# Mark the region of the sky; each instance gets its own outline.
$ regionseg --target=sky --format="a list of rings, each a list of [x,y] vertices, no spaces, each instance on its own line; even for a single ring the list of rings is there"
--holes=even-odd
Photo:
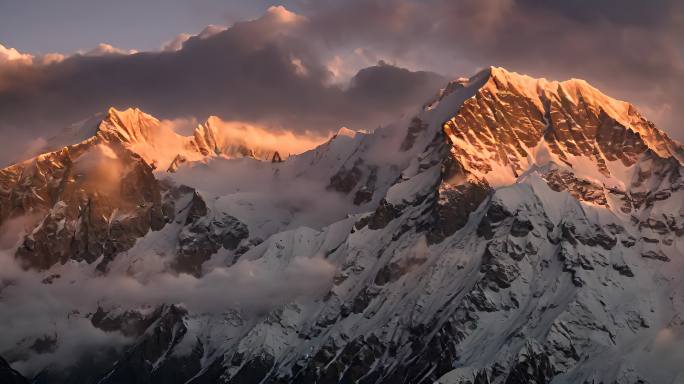
[[[209,24],[228,25],[236,21],[258,17],[271,5],[285,4],[290,8],[297,9],[297,2],[277,2],[258,0],[243,1],[233,0],[122,0],[115,1],[99,0],[1,0],[0,5],[0,35],[3,44],[24,51],[34,53],[48,53],[52,52],[73,53],[94,47],[101,43],[106,43],[129,50],[145,51],[158,49],[165,41],[182,32],[197,33]]]
[[[684,19],[684,2],[673,0],[572,0],[294,0],[275,3],[270,1],[170,0],[122,1],[87,0],[0,0],[0,130],[6,140],[18,143],[0,155],[0,165],[25,156],[27,149],[46,142],[71,124],[107,110],[110,105],[120,108],[136,106],[162,119],[195,118],[202,121],[210,115],[300,133],[326,134],[346,125],[353,129],[371,129],[395,119],[421,105],[451,78],[468,77],[490,65],[549,79],[583,78],[611,96],[635,103],[644,115],[681,142],[684,135]]]

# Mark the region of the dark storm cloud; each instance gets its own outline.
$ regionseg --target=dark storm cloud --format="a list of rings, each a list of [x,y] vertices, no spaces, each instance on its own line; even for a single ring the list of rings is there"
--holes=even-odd
[[[622,25],[639,25],[653,27],[664,26],[672,16],[671,11],[676,7],[679,0],[656,0],[652,1],[634,0],[605,0],[599,1],[591,0],[556,1],[540,0],[520,0],[520,4],[527,9],[544,9],[581,22],[592,23],[606,21]]]

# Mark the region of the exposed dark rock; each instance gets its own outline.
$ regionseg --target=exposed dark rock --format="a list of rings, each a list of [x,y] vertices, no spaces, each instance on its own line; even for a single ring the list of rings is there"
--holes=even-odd
[[[439,190],[439,197],[433,212],[434,229],[428,233],[428,243],[432,244],[440,242],[460,229],[467,223],[471,213],[476,210],[489,194],[490,188],[484,184],[467,182],[463,184],[454,186],[445,186]]]
[[[160,187],[153,174],[152,169],[142,158],[115,142],[106,144],[96,139],[39,157],[32,163],[23,163],[0,171],[1,184],[12,192],[8,195],[10,201],[0,202],[5,215],[0,220],[32,212],[40,212],[43,218],[17,251],[17,257],[26,268],[46,269],[57,263],[64,263],[70,259],[92,263],[104,255],[103,267],[120,252],[129,249],[137,239],[151,230],[160,230],[166,223],[162,213]],[[96,156],[101,149],[105,145],[115,153],[123,171],[121,177],[107,178],[99,168],[84,168],[79,159]]]
[[[271,162],[274,163],[280,163],[284,161],[281,157],[278,151],[275,151],[271,159]]]
[[[497,223],[502,221],[509,217],[513,216],[506,208],[498,203],[493,202],[490,206],[486,213],[486,217],[493,223]]]
[[[495,243],[490,243],[486,248],[482,258],[482,263],[479,271],[484,274],[483,281],[495,283],[493,285],[489,285],[490,288],[496,291],[510,287],[511,283],[519,276],[520,272],[518,267],[505,261],[506,255],[503,251],[496,249]]]
[[[576,245],[578,242],[588,246],[601,246],[603,249],[610,250],[617,244],[617,239],[613,236],[607,233],[597,226],[590,226],[590,230],[583,231],[580,233],[573,222],[564,221],[561,225],[562,238],[571,244]]]
[[[374,213],[369,217],[368,221],[368,225],[369,229],[375,230],[385,228],[389,223],[400,215],[400,209],[389,203],[383,199]]]
[[[534,227],[530,221],[525,219],[521,219],[516,217],[513,222],[510,230],[510,234],[515,237],[522,237],[527,236],[528,233],[534,229]]]
[[[625,264],[613,264],[612,267],[621,275],[629,277],[634,277],[634,274],[629,266]]]
[[[404,275],[411,271],[412,269],[425,263],[426,259],[424,258],[420,258],[410,257],[412,258],[404,259],[384,265],[378,272],[374,280],[374,284],[381,286],[396,281]]]
[[[383,373],[381,367],[374,365],[387,350],[387,346],[381,344],[380,340],[375,335],[371,334],[366,337],[360,337],[352,340],[342,347],[336,345],[333,340],[325,344],[311,360],[299,363],[301,368],[297,370],[292,380],[285,381],[295,384],[304,384],[315,382],[328,384],[343,383],[366,383],[384,382],[381,378]]]
[[[57,335],[43,335],[43,336],[36,338],[29,348],[39,354],[51,353],[57,350],[58,344],[58,340]]]
[[[365,287],[354,299],[352,304],[351,309],[353,313],[363,313],[370,303],[373,298],[377,296],[378,292]]]
[[[187,159],[183,156],[179,154],[174,157],[174,158],[167,169],[167,172],[173,173],[177,171],[177,170],[183,163],[187,162]]]
[[[31,382],[19,373],[11,367],[1,356],[0,358],[0,383],[5,384],[28,384]]]
[[[568,191],[571,195],[579,200],[593,203],[604,206],[608,204],[606,196],[602,186],[592,183],[591,181],[576,177],[571,171],[553,169],[543,175],[550,188],[556,191]]]
[[[365,184],[357,190],[354,196],[354,200],[353,201],[355,205],[359,205],[372,201],[373,197],[375,191],[377,179],[377,173],[379,167],[375,166],[370,167],[370,171]]]
[[[44,278],[41,282],[43,284],[51,284],[56,280],[60,278],[62,276],[59,274],[50,274],[50,275]]]
[[[187,208],[187,214],[185,222],[186,225],[190,224],[206,216],[208,212],[207,206],[204,200],[198,192],[194,191],[192,199],[189,204]]]
[[[154,363],[164,357],[172,358],[166,354],[172,353],[173,349],[185,336],[187,328],[183,322],[187,312],[183,309],[172,304],[163,308],[158,319],[138,342],[125,352],[123,356],[106,375],[101,378],[100,384],[117,384],[140,383],[151,384],[174,383],[183,383],[196,374],[197,370],[193,372],[186,372],[182,375],[183,371],[182,367],[176,366],[173,372],[175,375],[168,375],[172,372],[167,369],[157,369]],[[198,360],[194,351],[188,358],[192,360]],[[193,367],[199,368],[199,361]]]
[[[274,357],[269,354],[264,352],[245,363],[236,374],[228,379],[229,384],[245,384],[260,383],[270,373],[275,361]]]
[[[351,169],[341,168],[336,174],[331,177],[330,182],[328,188],[345,194],[350,193],[357,185],[361,179],[363,175],[362,170],[358,167],[362,164],[357,161]]]
[[[494,230],[499,224],[501,222],[507,218],[513,215],[507,211],[505,207],[496,202],[492,202],[489,207],[487,211],[481,220],[478,226],[477,231],[478,236],[484,237],[485,239],[490,240],[494,235]]]
[[[628,237],[621,238],[621,244],[625,247],[629,248],[635,245],[637,240],[630,236],[626,236]]]
[[[657,260],[667,262],[671,261],[670,260],[670,258],[663,253],[659,251],[645,251],[641,253],[642,258],[643,257],[649,259]]]
[[[120,332],[126,336],[131,337],[140,337],[150,325],[159,318],[162,308],[159,308],[150,314],[143,314],[137,311],[129,310],[119,314],[113,315],[105,311],[102,307],[98,307],[97,311],[90,317],[91,322],[95,327],[107,332]]]
[[[411,121],[408,128],[407,133],[400,147],[400,151],[406,151],[412,148],[418,135],[427,129],[428,124],[423,122],[420,118],[414,117]]]
[[[208,217],[197,218],[188,225],[180,232],[178,240],[178,251],[174,267],[179,272],[189,273],[197,276],[201,276],[201,265],[222,247],[229,250],[236,250],[241,242],[249,237],[249,231],[247,226],[236,218],[232,216],[223,214],[220,219],[211,219]]]
[[[543,351],[533,347],[528,344],[520,353],[517,361],[510,370],[510,372],[505,380],[505,384],[549,384],[555,375],[555,372],[548,356]]]
[[[373,196],[373,191],[364,186],[357,191],[354,197],[353,203],[356,205],[360,205],[365,203],[371,201]]]

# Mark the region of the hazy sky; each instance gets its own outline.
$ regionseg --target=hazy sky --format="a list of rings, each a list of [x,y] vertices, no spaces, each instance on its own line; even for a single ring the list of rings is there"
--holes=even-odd
[[[114,106],[120,108],[135,106],[164,119],[193,117],[202,120],[211,115],[295,131],[325,133],[346,126],[355,129],[371,129],[421,105],[450,78],[469,76],[490,64],[537,77],[556,79],[583,78],[609,95],[636,104],[643,114],[681,142],[684,135],[684,0],[293,0],[276,3],[268,1],[172,0],[0,0],[0,130],[5,140],[18,140],[0,155],[0,165],[23,154],[28,141],[44,141],[68,125]],[[221,27],[204,30],[210,23]]]
[[[258,17],[272,4],[286,4],[288,8],[297,9],[298,1],[277,2],[262,0],[80,0],[0,0],[0,43],[24,51],[35,53],[61,52],[68,53],[89,49],[100,43],[107,43],[128,50],[154,50],[180,32],[197,33],[210,24],[227,25],[235,21]]]

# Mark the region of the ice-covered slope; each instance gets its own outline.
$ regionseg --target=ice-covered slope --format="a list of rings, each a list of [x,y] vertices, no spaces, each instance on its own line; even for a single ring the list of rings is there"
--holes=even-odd
[[[489,383],[675,383],[683,379],[684,297],[684,205],[682,147],[639,115],[632,105],[607,97],[581,80],[558,82],[534,79],[498,68],[490,68],[471,78],[452,82],[413,116],[369,133],[342,130],[325,144],[277,164],[249,158],[213,160],[179,167],[174,174],[155,173],[166,224],[137,240],[128,251],[114,255],[107,265],[105,277],[98,277],[87,263],[70,262],[49,270],[51,290],[121,276],[137,279],[148,291],[164,291],[127,301],[115,295],[99,300],[95,309],[85,304],[72,319],[85,319],[103,333],[128,337],[126,347],[99,363],[46,371],[41,382],[79,381],[106,383]],[[32,340],[42,335],[19,334],[0,354],[13,356],[14,367],[31,366]],[[178,277],[193,289],[179,290],[169,282]],[[145,137],[145,133],[125,132],[128,137]]]

